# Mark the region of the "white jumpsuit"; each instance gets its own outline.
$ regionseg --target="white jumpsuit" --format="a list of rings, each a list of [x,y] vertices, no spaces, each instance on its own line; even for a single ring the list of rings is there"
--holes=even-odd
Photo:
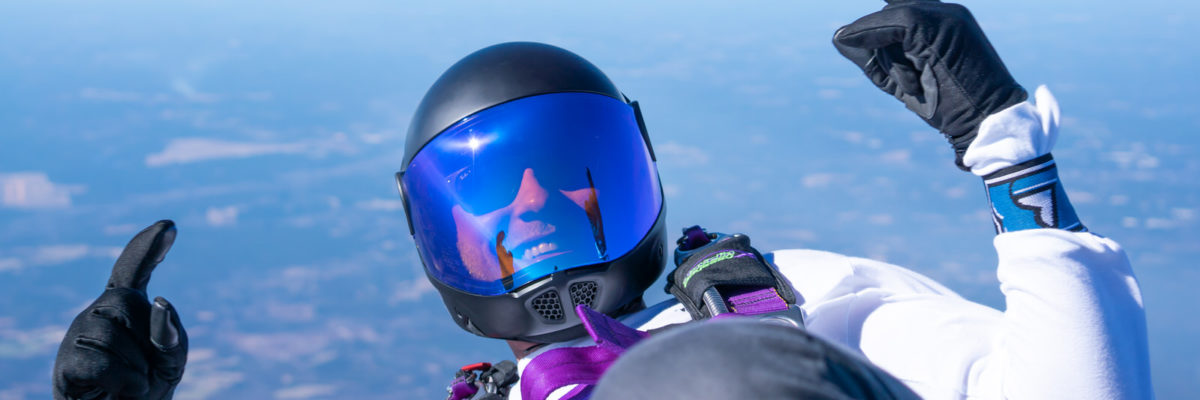
[[[1116,242],[1093,233],[1046,229],[1034,229],[999,234],[993,241],[1000,259],[997,272],[1007,306],[1003,312],[967,300],[929,278],[908,269],[882,262],[813,250],[786,250],[770,253],[776,266],[793,284],[807,314],[806,328],[816,335],[861,354],[908,385],[916,394],[929,399],[989,398],[1060,399],[1152,398],[1145,319],[1139,287],[1125,254]],[[1049,152],[1057,133],[1058,111],[1054,99],[1043,86],[1037,90],[1036,101],[1023,103],[988,117],[963,161],[980,176]],[[627,325],[644,330],[690,321],[689,314],[673,299],[620,319]],[[554,347],[592,345],[590,337],[546,346],[518,361],[522,371],[531,359]],[[509,399],[520,399],[519,389],[514,388]],[[561,388],[551,398],[565,394],[570,388]]]

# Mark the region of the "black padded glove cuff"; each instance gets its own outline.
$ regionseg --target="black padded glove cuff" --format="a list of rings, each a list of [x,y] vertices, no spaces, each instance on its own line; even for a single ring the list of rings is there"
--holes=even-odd
[[[717,240],[687,253],[683,260],[675,260],[678,266],[667,278],[667,292],[677,297],[695,320],[710,318],[712,313],[707,308],[703,300],[703,293],[713,287],[720,289],[737,286],[775,288],[778,294],[789,304],[795,304],[795,296],[790,284],[773,266],[766,262],[762,255],[750,245],[749,237],[739,234],[729,236],[719,236]]]

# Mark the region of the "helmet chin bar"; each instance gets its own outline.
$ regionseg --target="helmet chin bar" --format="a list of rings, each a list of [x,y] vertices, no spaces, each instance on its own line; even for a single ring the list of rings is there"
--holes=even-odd
[[[543,343],[560,342],[580,337],[587,334],[574,311],[576,305],[583,304],[613,317],[645,308],[641,296],[658,278],[665,266],[665,204],[660,210],[654,225],[638,244],[626,254],[610,262],[560,271],[501,295],[485,296],[468,293],[444,284],[426,273],[431,282],[441,295],[449,313],[458,325],[469,332],[485,337]]]

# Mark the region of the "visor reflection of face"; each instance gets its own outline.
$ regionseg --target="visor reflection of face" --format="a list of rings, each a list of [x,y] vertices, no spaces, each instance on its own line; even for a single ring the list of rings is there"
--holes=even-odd
[[[559,232],[558,226],[539,219],[539,213],[552,203],[578,208],[580,218],[587,218],[592,228],[591,234],[596,242],[596,249],[604,258],[605,248],[596,191],[593,186],[572,190],[557,189],[552,192],[546,189],[538,180],[532,168],[525,168],[516,195],[510,204],[482,215],[471,214],[460,205],[455,205],[451,210],[457,233],[456,245],[465,267],[473,278],[483,281],[501,280],[507,289],[511,289],[513,274],[525,267],[550,258],[575,251],[588,251],[592,249],[574,249],[561,246],[556,238],[563,235],[573,235],[579,232]],[[482,232],[498,232],[494,238],[483,236]],[[589,184],[591,179],[588,171]]]
[[[560,271],[601,264],[626,254],[640,243],[660,215],[662,198],[655,168],[633,108],[622,100],[598,94],[568,92],[533,96],[497,105],[462,120],[442,132],[414,156],[402,178],[418,248],[430,277],[454,288],[477,295],[499,295]]]

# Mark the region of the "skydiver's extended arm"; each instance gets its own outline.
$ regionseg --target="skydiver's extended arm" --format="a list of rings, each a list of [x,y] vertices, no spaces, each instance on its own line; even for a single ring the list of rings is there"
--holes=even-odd
[[[1088,232],[1075,213],[1058,178],[1056,163],[1050,153],[1058,133],[1059,105],[1045,87],[1037,88],[1033,102],[1014,80],[966,7],[932,0],[896,0],[878,11],[838,30],[833,45],[860,68],[882,90],[896,97],[926,122],[944,134],[954,148],[957,166],[984,178],[998,234],[994,241],[999,257],[998,275],[1006,302],[1001,343],[964,373],[964,379],[977,385],[964,394],[986,394],[1015,398],[1152,398],[1144,312],[1139,287],[1124,252],[1116,242]]]

